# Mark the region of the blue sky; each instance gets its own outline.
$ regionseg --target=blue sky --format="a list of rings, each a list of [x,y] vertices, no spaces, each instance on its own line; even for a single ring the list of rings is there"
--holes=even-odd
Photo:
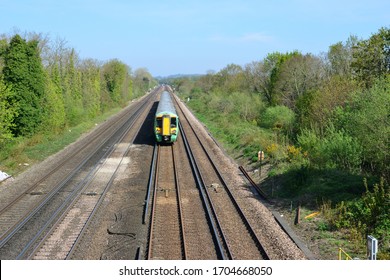
[[[329,46],[340,41],[345,42],[351,34],[361,39],[367,39],[382,27],[390,27],[390,0],[384,0],[312,0],[204,0],[190,1],[168,0],[66,0],[59,1],[45,0],[0,0],[0,34],[13,34],[15,29],[21,32],[35,32],[47,35],[53,40],[61,38],[67,41],[67,46],[72,47],[78,52],[81,58],[91,58],[103,61],[116,58],[127,64],[134,70],[141,67],[147,68],[154,76],[164,76],[174,74],[203,74],[210,70],[218,71],[231,63],[242,65],[261,60],[270,52],[286,52],[295,50],[316,55],[327,51]]]

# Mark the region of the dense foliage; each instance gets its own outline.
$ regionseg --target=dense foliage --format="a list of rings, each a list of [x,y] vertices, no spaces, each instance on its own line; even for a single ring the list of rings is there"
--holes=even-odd
[[[18,138],[29,138],[39,134],[50,134],[63,132],[66,128],[79,124],[84,120],[98,116],[112,108],[125,106],[129,100],[145,93],[149,88],[157,83],[145,69],[132,73],[130,67],[116,59],[105,62],[101,62],[91,59],[80,59],[74,48],[68,48],[62,39],[52,42],[47,38],[37,34],[30,34],[23,38],[18,33],[10,38],[4,35],[0,41],[0,148],[10,145]]]
[[[9,86],[15,93],[12,97],[7,99],[11,107],[17,107],[17,112],[14,119],[14,126],[12,126],[12,131],[15,136],[26,135],[33,133],[42,121],[42,97],[44,93],[44,87],[45,77],[38,49],[38,42],[34,40],[27,42],[18,35],[15,35],[11,40],[8,47],[4,50],[4,58],[3,79],[4,83]]]
[[[250,160],[256,163],[258,150],[266,151],[266,163],[272,165],[270,180],[263,183],[263,187],[279,185],[274,195],[314,206],[321,201],[331,200],[334,206],[332,215],[327,215],[333,229],[343,227],[360,236],[359,242],[364,242],[365,234],[375,234],[379,240],[384,254],[389,254],[390,232],[389,201],[390,159],[390,28],[383,28],[364,41],[352,36],[344,43],[339,42],[329,47],[328,52],[319,56],[311,54],[303,54],[298,51],[283,53],[276,52],[268,54],[263,60],[251,62],[243,67],[232,63],[216,73],[211,72],[201,77],[175,79],[171,81],[183,98],[205,123],[217,138],[225,144],[228,149],[245,155]]]

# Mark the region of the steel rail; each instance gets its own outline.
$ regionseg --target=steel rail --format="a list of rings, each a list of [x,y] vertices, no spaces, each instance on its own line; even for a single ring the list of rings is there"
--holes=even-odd
[[[149,179],[148,183],[147,192],[145,200],[143,214],[142,219],[142,223],[145,224],[146,223],[146,219],[149,208],[150,195],[152,187],[153,181],[155,175],[156,163],[157,153],[158,149],[157,144],[156,142],[154,146],[153,154],[150,171]]]
[[[214,241],[217,246],[217,254],[219,258],[224,260],[231,259],[231,255],[227,241],[217,217],[216,212],[213,206],[211,201],[208,196],[203,179],[191,149],[188,143],[187,138],[180,122],[179,123],[180,131],[184,142],[187,154],[190,160],[191,167],[193,171],[198,187],[200,191],[202,201],[204,206],[206,210],[207,217],[210,224]],[[220,236],[222,240],[221,244]],[[225,254],[225,249],[227,254]]]
[[[115,176],[124,158],[124,156],[128,155],[128,153],[131,147],[132,143],[134,143],[135,138],[139,133],[142,126],[142,124],[138,129],[134,136],[131,140],[128,146],[123,154],[123,156],[120,161],[120,162],[115,170],[113,175],[110,179],[103,192],[98,202],[94,208],[93,211],[86,222],[72,247],[67,256],[66,259],[70,259],[70,258],[73,254],[77,246],[85,232],[87,228],[87,227],[97,211],[102,203],[109,188],[112,184],[115,178]],[[140,113],[136,116],[137,120],[140,117],[141,113]],[[126,134],[125,133],[121,139],[122,140]],[[130,129],[132,127],[129,127],[129,131]],[[137,121],[136,119],[134,123]]]
[[[180,234],[182,258],[184,260],[188,259],[187,258],[186,240],[185,235],[183,217],[181,203],[180,188],[177,171],[177,167],[175,159],[174,146],[170,145],[171,151],[174,175],[175,187],[176,191],[175,193],[177,204],[177,209],[178,219]],[[157,199],[157,187],[158,183],[159,166],[161,165],[160,160],[161,156],[160,154],[161,148],[159,144],[158,146],[157,160],[157,165],[155,169],[154,191],[150,221],[148,251],[147,259],[151,259],[152,255],[154,231],[155,215]]]
[[[239,166],[239,170],[241,171],[244,176],[256,190],[260,196],[264,198],[264,199],[268,201],[268,197],[265,193],[253,180],[246,171],[243,166]]]
[[[25,194],[30,192],[34,189],[46,179],[52,175],[57,171],[63,167],[65,163],[66,163],[73,159],[74,155],[78,155],[77,154],[88,146],[91,145],[91,141],[86,142],[86,143],[79,147],[68,156],[64,159],[62,160],[56,165],[46,174],[26,190],[20,195],[16,197],[13,201],[2,208],[0,210],[0,215],[1,215],[7,210],[11,207],[17,202],[23,198]],[[94,137],[97,138],[107,132],[107,129],[102,128],[101,126],[101,131]],[[127,114],[124,114],[118,118],[120,120],[124,119],[128,117]],[[106,140],[111,138],[113,134],[110,134],[109,136],[105,138]],[[143,104],[146,104],[149,99],[145,99]],[[85,164],[84,160],[78,166]],[[77,167],[76,166],[74,174],[78,171]],[[93,150],[96,152],[97,149]],[[113,132],[115,133],[117,130]],[[152,97],[147,97],[150,98]],[[100,148],[102,147],[97,147]]]
[[[40,243],[33,250],[29,257],[31,257],[38,249],[42,245],[44,241],[61,221],[76,202],[76,201],[87,187],[101,167],[101,165],[98,169],[96,164],[81,183],[79,183],[72,192],[67,198],[57,209],[51,216],[37,234],[28,243],[22,251],[18,256],[17,259],[21,259],[25,254],[28,249],[35,243],[42,234],[50,225],[52,223],[56,221]],[[133,114],[126,130],[122,132],[116,141],[116,144],[120,142],[130,130],[141,114],[143,112],[139,109]],[[100,163],[101,159],[108,158],[111,153],[115,150],[114,145],[109,149],[105,153],[98,162]],[[110,186],[113,180],[114,176],[120,166],[118,165],[105,189],[103,193],[105,194],[108,186]],[[130,144],[127,149],[127,151],[130,147]],[[104,197],[102,193],[101,198]],[[119,161],[122,162],[123,158]]]
[[[158,180],[157,176],[159,168],[158,161],[159,163],[160,151],[160,146],[157,146],[157,153],[156,158],[157,164],[155,169],[154,180],[153,189],[153,193],[151,211],[150,219],[149,224],[149,229],[148,248],[147,259],[150,260],[152,255],[152,241],[153,237],[154,219],[155,210],[156,206],[157,196],[157,186]]]
[[[187,251],[185,233],[184,223],[183,212],[181,201],[180,187],[178,175],[177,171],[177,167],[174,152],[174,147],[172,144],[172,154],[174,170],[175,175],[176,193],[178,204],[179,221],[181,237],[182,241],[182,245],[183,259],[186,260],[187,258]]]
[[[269,257],[257,236],[251,225],[249,221],[246,217],[234,196],[231,191],[226,182],[222,176],[221,173],[210,156],[210,155],[203,144],[195,130],[180,106],[176,100],[177,104],[182,113],[182,114],[186,119],[193,132],[197,139],[204,152],[212,165],[215,172],[220,180],[223,184],[225,189],[226,190],[228,195],[235,207],[239,215],[243,221],[248,231],[256,245],[259,250],[260,253],[264,259],[269,259]]]
[[[120,128],[113,133],[106,137],[96,149],[88,155],[88,157],[84,160],[55,188],[41,200],[36,204],[32,211],[23,216],[19,221],[19,222],[9,229],[1,236],[0,247],[1,249],[23,226],[53,198],[53,196],[57,194],[61,188],[65,186],[70,179],[96,154],[96,151],[100,150],[115,133],[127,126],[132,126],[135,121],[134,118],[142,112],[142,109],[146,106],[147,102],[146,100],[131,116],[126,122],[122,124]],[[109,149],[100,157],[100,159],[94,167],[90,170],[81,183],[78,184],[76,188],[69,196],[60,207],[64,208],[65,203],[69,203],[70,199],[74,197],[75,193],[80,187],[80,185],[85,184],[94,173],[96,171],[96,167],[99,163],[101,159],[105,157],[113,150],[113,146]],[[44,227],[48,227],[52,219],[51,217],[45,224]],[[24,250],[17,256],[20,257],[24,254],[26,250]],[[58,216],[58,210],[50,217]],[[31,246],[31,239],[27,246]],[[43,230],[42,230],[37,234],[41,234]],[[36,240],[36,236],[32,239]],[[118,138],[122,138],[121,136]]]

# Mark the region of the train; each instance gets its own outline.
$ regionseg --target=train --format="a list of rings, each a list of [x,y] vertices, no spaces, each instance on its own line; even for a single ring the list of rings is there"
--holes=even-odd
[[[154,123],[154,130],[157,143],[172,143],[176,142],[179,131],[179,118],[172,100],[170,93],[167,91],[163,91],[161,94],[159,103],[156,111]]]

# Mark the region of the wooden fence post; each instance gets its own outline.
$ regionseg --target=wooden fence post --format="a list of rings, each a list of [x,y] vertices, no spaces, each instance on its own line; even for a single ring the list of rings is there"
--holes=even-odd
[[[296,213],[295,224],[294,222],[295,225],[299,224],[300,220],[300,203],[297,208]]]

